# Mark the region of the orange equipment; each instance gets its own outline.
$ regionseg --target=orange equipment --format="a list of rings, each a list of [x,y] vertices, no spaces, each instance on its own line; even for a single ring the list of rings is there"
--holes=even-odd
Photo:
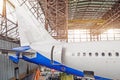
[[[34,78],[34,80],[40,80],[41,73],[39,69],[40,68],[37,68]]]

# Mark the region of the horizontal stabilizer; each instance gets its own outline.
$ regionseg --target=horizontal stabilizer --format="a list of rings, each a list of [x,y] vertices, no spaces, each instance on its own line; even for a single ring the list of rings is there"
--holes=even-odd
[[[20,52],[23,52],[30,49],[30,47],[28,46],[24,46],[20,47],[14,48],[12,50]]]
[[[19,62],[19,58],[16,56],[9,56],[9,59],[15,63],[18,63]]]
[[[18,63],[19,62],[19,58],[20,54],[19,52],[16,52],[15,55],[10,55],[9,53],[9,59],[15,63]]]

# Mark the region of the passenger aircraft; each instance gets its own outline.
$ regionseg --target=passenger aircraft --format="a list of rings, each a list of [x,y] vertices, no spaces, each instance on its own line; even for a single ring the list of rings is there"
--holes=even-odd
[[[108,41],[90,42],[72,43],[64,43],[57,41],[51,37],[49,33],[46,31],[44,27],[41,27],[41,25],[34,17],[26,7],[27,6],[22,5],[21,7],[16,7],[16,13],[18,21],[19,30],[21,45],[21,47],[15,48],[12,49],[15,51],[16,51],[16,56],[10,55],[9,58],[13,61],[17,63],[19,60],[19,58],[23,59],[23,60],[37,64],[39,64],[47,67],[53,69],[67,73],[83,77],[87,77],[92,76],[91,78],[95,78],[97,80],[110,80],[114,79],[115,80],[119,80],[120,78],[120,53],[119,55],[120,49],[120,41]],[[31,52],[31,50],[34,55],[30,56],[29,55],[25,55],[19,56],[21,52]]]

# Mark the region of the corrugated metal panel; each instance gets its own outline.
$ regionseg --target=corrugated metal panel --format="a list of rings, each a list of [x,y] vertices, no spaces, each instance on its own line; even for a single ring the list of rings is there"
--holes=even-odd
[[[13,43],[14,42],[5,41],[0,39],[0,49],[11,49],[15,47],[19,47],[19,44]]]
[[[19,69],[19,74],[27,73],[27,63],[29,66],[29,70],[31,70],[37,67],[37,65],[31,63],[25,62],[27,61],[20,60],[19,64],[16,64],[12,62],[12,61],[8,59],[8,56],[4,54],[0,54],[0,80],[8,80],[13,77],[15,76],[14,70],[16,66],[17,67],[18,65]]]
[[[27,61],[20,60],[19,64],[17,64],[13,63],[10,59],[9,61],[8,55],[4,54],[1,54],[1,50],[0,52],[0,80],[8,80],[13,77],[15,77],[15,70],[13,70],[17,67],[19,67],[19,74],[26,73],[27,71],[27,65],[29,65],[29,70],[31,70],[37,67],[37,65],[34,65],[36,64],[25,62]],[[7,41],[1,40],[0,38],[0,49],[5,49],[9,50],[15,47],[19,47],[19,44],[14,43]]]

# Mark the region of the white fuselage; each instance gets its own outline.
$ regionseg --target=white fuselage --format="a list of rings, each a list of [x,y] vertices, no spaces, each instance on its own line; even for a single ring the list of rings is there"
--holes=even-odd
[[[119,55],[120,49],[119,50],[120,46],[120,42],[118,41],[105,41],[101,42],[91,42],[75,43],[65,43],[54,45],[54,46],[58,48],[54,48],[57,50],[54,50],[55,57],[53,56],[55,61],[59,61],[60,62],[61,47],[64,47],[65,49],[64,57],[63,60],[65,65],[81,71],[87,70],[88,71],[92,71],[97,75],[108,78],[115,79],[120,79],[120,53]],[[41,53],[45,56],[50,59],[51,53],[50,55],[51,51],[51,47],[53,46],[52,43],[47,45],[48,46],[39,46],[37,42],[38,47],[37,45],[36,47],[36,44],[34,44],[32,45],[33,49],[37,50],[35,51],[40,51],[40,53]],[[44,52],[45,51],[47,52]]]
[[[119,57],[120,48],[119,50],[120,46],[117,42],[94,42],[92,43],[75,44],[70,44],[66,45],[67,48],[65,60],[65,64],[76,69],[84,71],[84,70],[93,71],[94,71],[95,75],[103,76],[104,77],[114,79],[120,79],[120,55]],[[117,54],[118,54],[119,54],[118,56]],[[103,55],[104,54],[106,55]]]

